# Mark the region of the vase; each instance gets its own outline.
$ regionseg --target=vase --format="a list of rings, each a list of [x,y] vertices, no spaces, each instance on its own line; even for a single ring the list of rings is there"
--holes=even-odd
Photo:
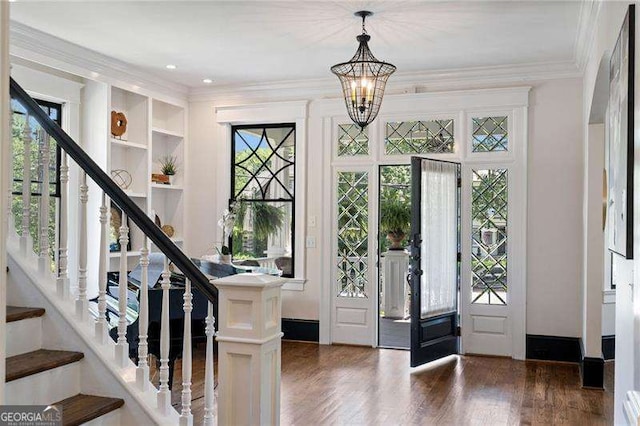
[[[405,237],[405,233],[401,232],[390,232],[388,233],[387,234],[387,238],[391,244],[389,248],[389,250],[404,250],[404,247],[400,246]]]

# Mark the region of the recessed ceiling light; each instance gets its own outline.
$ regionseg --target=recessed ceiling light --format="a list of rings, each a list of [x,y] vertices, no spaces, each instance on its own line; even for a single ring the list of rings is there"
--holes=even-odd
[[[202,82],[206,84],[210,84],[214,81],[212,79],[206,78],[201,81],[204,81]]]
[[[178,67],[177,66],[173,64],[170,64],[166,65],[166,68],[170,70],[174,70]]]

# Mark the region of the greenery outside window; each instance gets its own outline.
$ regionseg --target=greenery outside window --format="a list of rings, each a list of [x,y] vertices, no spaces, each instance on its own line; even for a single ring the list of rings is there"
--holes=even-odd
[[[271,124],[267,125],[232,126],[232,149],[231,202],[237,202],[235,224],[229,242],[232,255],[235,263],[246,262],[255,266],[276,267],[282,270],[285,277],[294,277],[295,181],[295,124]]]
[[[13,196],[11,209],[15,220],[15,226],[18,231],[22,224],[23,207],[22,190],[24,170],[24,158],[25,148],[23,138],[23,131],[26,124],[26,109],[17,101],[12,99],[11,103],[12,111],[12,192]],[[38,171],[39,155],[39,141],[36,134],[41,128],[35,119],[30,116],[29,123],[32,139],[30,151],[31,201],[30,234],[33,240],[34,250],[39,252],[39,220],[38,215],[42,184],[42,175]],[[54,258],[57,245],[57,237],[58,207],[60,195],[60,174],[61,150],[54,139],[50,137],[49,146],[51,155],[48,186],[50,194],[49,243],[52,259]],[[39,105],[59,126],[62,122],[62,105],[55,103],[39,100],[35,100]]]

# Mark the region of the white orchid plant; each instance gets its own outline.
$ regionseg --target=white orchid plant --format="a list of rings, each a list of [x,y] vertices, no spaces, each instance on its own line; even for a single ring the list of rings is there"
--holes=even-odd
[[[218,226],[222,229],[223,237],[223,242],[220,249],[216,248],[216,249],[220,255],[229,255],[230,253],[229,247],[226,244],[233,231],[233,230],[237,216],[237,210],[238,204],[236,201],[230,202],[229,209],[225,209],[221,217],[218,222]]]

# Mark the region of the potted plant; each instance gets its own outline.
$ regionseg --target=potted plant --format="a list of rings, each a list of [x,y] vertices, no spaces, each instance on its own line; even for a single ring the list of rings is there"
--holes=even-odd
[[[410,228],[411,224],[411,209],[409,203],[394,199],[392,200],[386,200],[381,203],[380,224],[382,231],[387,234],[387,239],[391,242],[390,250],[404,250],[401,244]]]
[[[237,218],[233,232],[234,240],[239,244],[234,244],[233,251],[234,258],[251,258],[260,257],[260,253],[268,249],[268,243],[269,237],[276,235],[285,223],[285,212],[281,206],[277,206],[266,202],[238,202],[239,206],[236,212]]]
[[[168,176],[169,184],[173,184],[173,178],[176,174],[177,170],[177,157],[168,155],[160,158],[159,160],[161,168],[161,173],[166,176]]]
[[[284,221],[284,212],[281,207],[265,203],[254,203],[252,207],[253,208],[254,230],[256,238],[261,239],[267,239],[271,236],[276,234],[282,226]]]

